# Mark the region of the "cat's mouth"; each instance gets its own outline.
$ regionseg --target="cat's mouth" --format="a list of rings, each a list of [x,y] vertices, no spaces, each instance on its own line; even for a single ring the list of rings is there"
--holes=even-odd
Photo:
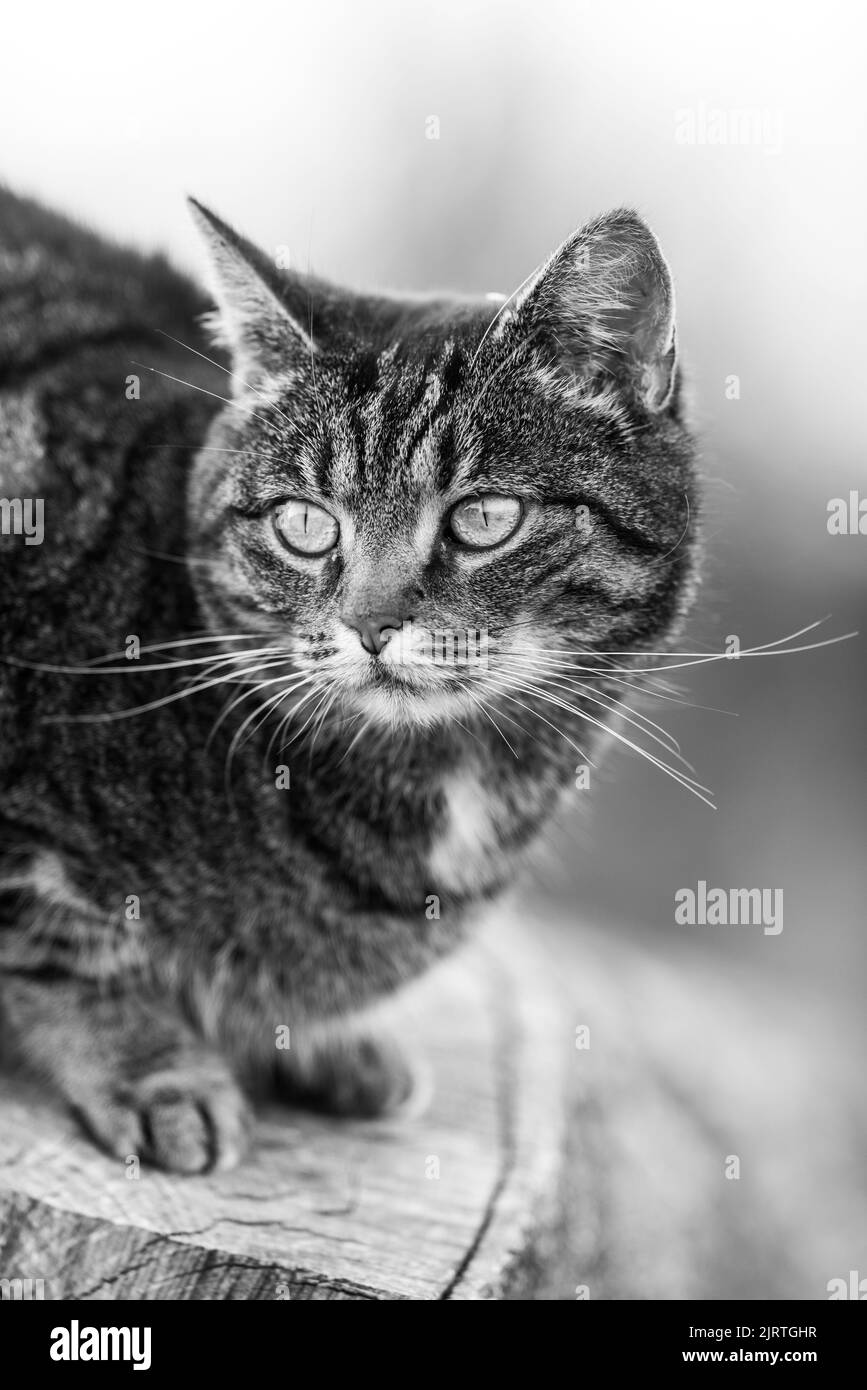
[[[356,671],[348,684],[347,695],[350,702],[375,720],[397,726],[428,726],[466,711],[467,700],[462,684],[453,674],[387,662],[373,657],[364,669]]]
[[[355,684],[356,691],[363,695],[394,697],[404,702],[419,704],[452,688],[453,682],[443,678],[440,672],[429,672],[373,658],[365,669],[358,674]]]
[[[398,692],[421,699],[448,691],[457,691],[463,684],[454,670],[439,667],[425,661],[390,660],[384,652],[380,657],[371,657],[358,676],[358,683],[362,689]]]
[[[362,679],[363,684],[376,688],[403,688],[409,690],[419,690],[418,682],[413,673],[404,667],[384,662],[376,658],[372,658],[367,669],[363,674]]]

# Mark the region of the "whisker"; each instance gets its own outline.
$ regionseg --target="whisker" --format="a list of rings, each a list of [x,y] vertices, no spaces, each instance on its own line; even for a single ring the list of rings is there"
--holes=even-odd
[[[154,444],[155,448],[191,450],[197,452],[219,452],[236,455],[248,456],[258,460],[263,460],[280,462],[284,461],[279,454],[263,452],[259,449],[242,449],[200,444],[175,443],[163,441]]]
[[[270,686],[286,680],[297,680],[297,675],[293,672],[285,672],[264,682],[252,684],[250,688],[226,703],[218,716],[209,733],[206,743],[206,750],[210,747],[220,727],[229,718],[236,708],[260,691]],[[260,664],[249,671],[243,673],[243,679],[251,678],[255,681],[256,676],[279,664],[284,664],[289,658],[279,657]]]
[[[663,748],[692,772],[696,769],[684,758],[676,740],[658,725],[644,716],[619,702],[609,703],[588,692],[588,688],[578,683],[565,683],[546,680],[544,684],[546,689],[550,686],[578,695],[582,698],[621,718]],[[631,718],[626,714],[619,713],[617,706],[622,710],[628,710],[632,714],[638,714],[638,719]],[[659,734],[652,731],[658,728]]]
[[[659,768],[713,809],[717,809],[713,802],[702,793],[709,793],[710,789],[704,786],[688,775],[672,768],[655,755],[612,727],[583,710],[577,709],[561,699],[546,692],[531,684],[523,684],[516,687],[524,692],[561,708],[603,730]]]
[[[285,746],[289,746],[304,734],[304,733],[314,720],[317,713],[325,700],[328,698],[329,692],[327,688],[323,690],[319,700],[310,712],[305,722],[301,727],[292,737]],[[309,753],[309,758],[312,758],[312,748]]]
[[[725,715],[731,717],[738,717],[737,712],[688,700],[663,686],[670,686],[669,682],[645,681],[639,676],[633,678],[628,668],[617,667],[597,673],[597,678],[604,683],[609,683],[625,688],[643,698],[661,700],[679,705],[684,708]],[[547,664],[541,667],[542,670],[560,670],[565,678],[568,672],[570,678],[574,670],[569,663],[558,663],[553,666]]]
[[[369,729],[372,723],[370,717],[359,713],[357,717],[361,720],[358,730],[348,745],[343,755],[338,762],[337,766],[340,767],[351,753],[353,749]]]
[[[665,691],[649,688],[644,682],[631,682],[627,676],[616,676],[611,674],[607,677],[612,683],[632,690],[641,697],[649,699],[658,699],[677,704],[684,708],[725,715],[731,717],[738,717],[737,711],[727,710],[720,707],[715,707],[684,699]],[[657,686],[658,682],[650,682],[650,686]]]
[[[541,676],[546,685],[554,685],[558,688],[580,692],[586,700],[614,712],[627,711],[620,716],[679,758],[686,766],[690,766],[682,756],[680,747],[676,739],[661,726],[647,716],[613,697],[606,701],[599,698],[600,692],[591,693],[594,689],[583,682],[572,680],[555,680],[546,672]],[[529,669],[539,674],[539,668],[530,665]],[[507,675],[509,667],[503,667]]]
[[[261,634],[253,633],[251,634],[213,634],[196,636],[182,639],[176,639],[163,643],[152,644],[139,648],[142,653],[173,649],[179,647],[223,642],[251,640],[258,638]],[[99,658],[94,658],[95,662],[120,658],[125,655],[121,652],[111,653]]]
[[[541,268],[541,264],[534,268],[516,288],[498,307],[491,321],[488,325],[476,349],[470,365],[474,367],[486,339],[500,317],[515,297],[528,284]]]
[[[748,657],[789,655],[819,649],[849,640],[859,635],[857,630],[817,642],[788,648],[783,645],[809,633],[828,621],[827,617],[816,621],[789,635],[751,648],[742,648],[737,654],[737,660]],[[621,669],[623,674],[655,673],[683,669],[693,666],[736,659],[727,652],[676,652],[665,648],[662,652],[640,651],[635,653],[635,660],[647,656],[669,656],[692,658],[658,667],[633,666]],[[537,652],[544,657],[569,657],[573,655],[583,660],[590,659],[629,656],[625,651],[609,652],[598,652],[582,649],[572,654],[564,649],[540,648],[527,647],[526,651]],[[591,666],[586,673],[598,675],[603,674]]]
[[[30,662],[15,658],[8,658],[8,664],[26,669],[47,673],[70,675],[102,676],[110,674],[135,675],[147,672],[181,669],[202,664],[236,661],[242,657],[254,656],[264,652],[281,650],[277,648],[262,648],[257,650],[228,654],[218,659],[211,656],[174,661],[142,664],[136,661],[129,661],[118,667],[102,666],[95,663],[112,658],[97,658],[94,663],[78,667],[47,663]]]
[[[293,423],[288,418],[264,393],[232,371],[227,367],[186,343],[157,328],[158,333],[222,371],[240,383],[273,408],[278,415],[289,424]]]
[[[314,726],[311,740],[310,751],[311,759],[316,741],[324,726],[325,721],[336,703],[338,693],[336,688],[330,692],[330,697],[318,717]]]
[[[230,683],[238,674],[230,669],[222,674],[139,706],[119,711],[112,711],[107,713],[69,716],[49,716],[45,722],[51,724],[75,723],[88,724],[109,723],[133,717],[150,712],[220,685]]]
[[[311,677],[304,677],[291,686],[285,686],[285,677],[279,677],[284,683],[283,688],[264,701],[245,719],[233,736],[227,753],[224,774],[224,782],[228,794],[231,795],[231,768],[236,753],[243,744],[245,732],[258,717],[260,721],[251,732],[250,737],[254,736],[257,730],[270,714],[273,707],[277,706],[296,690],[310,681]],[[262,689],[275,682],[271,680],[256,689]]]
[[[686,536],[690,528],[691,520],[691,511],[688,493],[684,491],[683,496],[686,503],[687,517],[682,532],[673,546],[661,556],[655,558],[647,562],[647,568],[660,564],[668,558],[679,548]]]
[[[519,760],[519,755],[513,747],[486,708],[482,700],[466,686],[464,686],[464,691],[478,708],[483,715],[487,718],[515,758]]]
[[[513,696],[509,695],[505,689],[497,691],[502,697],[519,706],[544,723],[561,737],[576,751],[583,760],[585,755],[582,749],[557,726],[540,713]]]
[[[218,566],[221,562],[217,557],[212,559],[188,555],[178,556],[168,553],[145,548],[133,547],[131,553],[147,558],[155,558],[159,560],[185,565],[208,567]]]
[[[209,391],[190,382],[162,371],[154,367],[139,362],[134,359],[130,359],[132,365],[138,366],[142,369],[205,394],[261,421],[268,427],[269,421],[254,411],[228,398],[223,397],[216,393]]]
[[[316,682],[310,691],[306,693],[293,709],[285,722],[287,728],[291,720],[291,716],[296,713],[309,700],[315,697],[323,688]],[[318,703],[301,728],[294,733],[287,741],[283,743],[277,751],[277,756],[281,755],[306,729],[318,706]]]
[[[264,757],[264,762],[266,765],[270,763],[274,754],[275,745],[291,722],[292,715],[298,707],[297,703],[284,715],[278,721],[272,733],[268,743]],[[279,758],[282,749],[278,749],[276,754]]]

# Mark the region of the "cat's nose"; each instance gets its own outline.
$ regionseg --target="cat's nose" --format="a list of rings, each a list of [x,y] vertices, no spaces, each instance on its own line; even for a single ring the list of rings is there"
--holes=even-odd
[[[346,615],[343,620],[359,634],[361,643],[365,651],[374,656],[379,656],[390,638],[392,629],[400,629],[405,619],[392,612],[371,613]]]

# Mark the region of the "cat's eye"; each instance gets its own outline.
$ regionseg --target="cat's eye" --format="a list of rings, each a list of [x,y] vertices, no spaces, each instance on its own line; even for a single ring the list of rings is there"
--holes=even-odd
[[[274,523],[279,536],[290,549],[307,556],[319,556],[333,549],[337,542],[339,531],[337,520],[323,509],[305,500],[291,500],[278,505],[274,515]]]
[[[450,527],[453,537],[462,544],[477,549],[490,548],[508,539],[516,530],[523,517],[523,504],[518,498],[489,494],[468,498],[458,503],[453,509],[450,516]]]

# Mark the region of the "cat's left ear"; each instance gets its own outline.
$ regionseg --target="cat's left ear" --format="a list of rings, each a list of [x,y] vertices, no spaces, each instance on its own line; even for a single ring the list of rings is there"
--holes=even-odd
[[[532,338],[568,380],[581,380],[590,390],[614,383],[627,396],[653,414],[661,412],[671,403],[676,381],[675,299],[672,278],[656,238],[644,221],[633,211],[618,210],[595,220],[567,239],[548,261],[516,295],[505,315],[499,335],[518,333]]]
[[[210,325],[216,340],[231,350],[237,379],[249,385],[268,372],[302,370],[318,350],[315,342],[293,315],[288,307],[280,272],[267,256],[197,201],[189,198],[190,209],[209,250],[209,287],[219,308]]]

